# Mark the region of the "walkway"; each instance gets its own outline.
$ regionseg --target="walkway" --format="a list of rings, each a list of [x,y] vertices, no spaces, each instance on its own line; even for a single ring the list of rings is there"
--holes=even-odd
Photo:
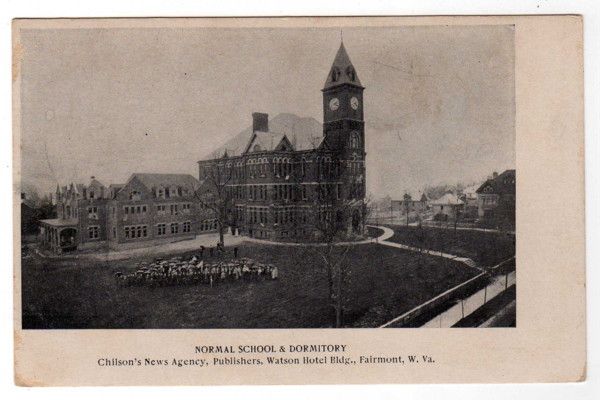
[[[394,242],[386,241],[390,238],[395,234],[393,230],[389,228],[381,226],[377,227],[372,225],[373,228],[383,229],[385,234],[376,239],[378,243],[387,246],[415,252],[420,252],[424,253],[428,255],[441,257],[449,259],[460,262],[468,266],[468,267],[477,269],[483,272],[483,269],[477,266],[475,262],[472,259],[438,251],[434,250],[422,249]]]
[[[394,231],[389,228],[381,226],[375,226],[367,225],[367,227],[383,230],[383,234],[376,238],[371,238],[358,241],[347,242],[336,242],[332,244],[335,246],[341,246],[382,243],[384,241],[390,238],[394,235]],[[246,237],[245,240],[251,242],[269,245],[292,246],[306,247],[311,246],[326,246],[330,244],[326,243],[309,243],[287,242],[279,242],[261,239]]]
[[[83,252],[71,254],[53,255],[43,254],[36,249],[37,254],[45,258],[68,259],[88,259],[104,261],[111,261],[125,259],[138,256],[155,255],[167,254],[175,252],[179,252],[197,250],[202,246],[207,247],[215,247],[219,240],[218,233],[209,233],[207,234],[197,235],[195,239],[183,240],[175,242],[158,244],[148,247],[118,250],[109,250],[90,252]],[[241,236],[233,236],[230,234],[225,234],[224,239],[227,246],[237,246],[248,238]]]

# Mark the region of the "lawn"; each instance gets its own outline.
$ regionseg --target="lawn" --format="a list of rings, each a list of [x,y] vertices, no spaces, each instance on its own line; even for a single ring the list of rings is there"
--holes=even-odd
[[[113,276],[116,271],[132,271],[140,261],[149,261],[150,257],[111,262],[44,259],[35,256],[23,260],[22,275],[23,329],[116,328],[312,328],[331,327],[334,322],[334,312],[327,302],[327,288],[323,273],[318,268],[320,258],[313,248],[244,243],[240,248],[240,255],[276,265],[279,269],[279,279],[275,281],[240,281],[220,284],[213,287],[204,284],[161,287],[134,286],[130,287],[118,287]],[[347,294],[343,325],[350,327],[375,327],[475,275],[477,271],[452,261],[374,244],[352,246],[348,259],[351,278],[344,289]],[[186,256],[192,253],[188,252],[176,254]]]
[[[394,236],[388,240],[394,242],[427,249],[441,251],[472,259],[482,266],[493,266],[515,255],[515,234],[469,230],[459,230],[429,227],[399,226],[390,226],[394,231]]]

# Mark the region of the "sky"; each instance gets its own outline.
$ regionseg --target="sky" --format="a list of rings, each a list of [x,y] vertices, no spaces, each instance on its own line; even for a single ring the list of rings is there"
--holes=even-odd
[[[105,184],[125,182],[132,172],[197,173],[196,163],[251,124],[251,112],[266,112],[272,117],[283,112],[322,121],[322,89],[341,40],[339,28],[307,28],[48,29],[22,31],[21,119],[22,183],[44,193],[71,182],[88,183],[92,175]],[[514,29],[510,26],[438,26],[343,28],[343,42],[364,87],[367,190],[377,197],[387,195],[399,197],[406,191],[417,191],[428,185],[479,182],[493,172],[515,167]]]

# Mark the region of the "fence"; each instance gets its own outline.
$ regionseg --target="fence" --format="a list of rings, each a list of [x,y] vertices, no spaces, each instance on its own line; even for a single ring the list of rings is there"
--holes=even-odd
[[[454,307],[461,307],[461,314],[468,315],[464,309],[464,297],[470,299],[483,291],[484,301],[480,302],[475,309],[484,304],[493,297],[491,291],[488,295],[487,290],[490,285],[488,282],[491,276],[504,273],[504,287],[510,286],[508,281],[513,282],[515,278],[514,267],[510,264],[515,258],[514,256],[496,265],[468,280],[444,292],[437,296],[380,326],[380,328],[393,327],[402,327],[407,325],[412,321],[448,304],[448,303],[459,299],[463,300],[462,307],[460,303],[440,313],[433,318],[429,318],[426,325],[435,320],[439,317],[443,319],[443,315],[451,310],[455,313]],[[497,278],[493,280],[491,285],[497,285]],[[468,306],[475,305],[475,298]],[[481,290],[477,290],[481,285],[485,285]],[[512,272],[512,278],[508,277]]]

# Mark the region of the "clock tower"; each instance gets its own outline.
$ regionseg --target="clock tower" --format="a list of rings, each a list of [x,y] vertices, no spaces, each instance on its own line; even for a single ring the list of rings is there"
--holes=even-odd
[[[328,75],[323,90],[323,105],[324,115],[323,132],[328,148],[334,151],[339,151],[342,158],[348,158],[353,155],[364,161],[364,137],[363,88],[342,41]]]

